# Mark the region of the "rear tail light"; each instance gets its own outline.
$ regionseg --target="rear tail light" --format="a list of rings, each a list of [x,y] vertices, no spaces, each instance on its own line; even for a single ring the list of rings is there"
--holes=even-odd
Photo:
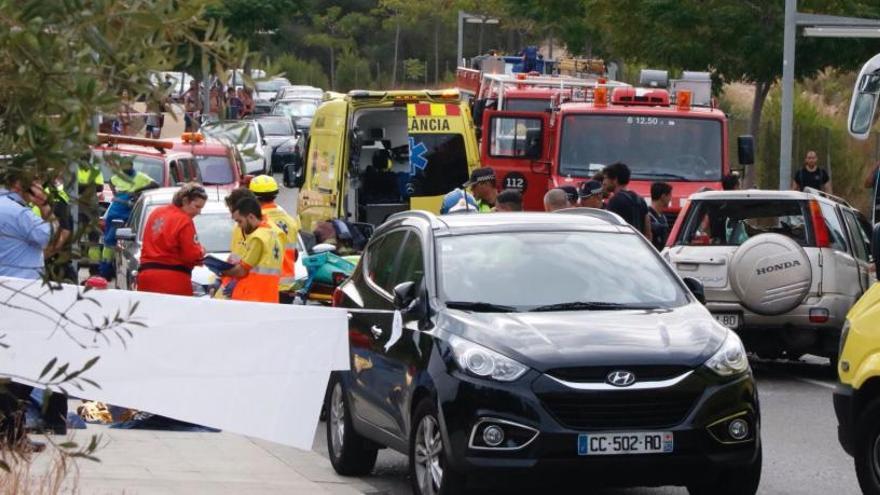
[[[829,319],[830,313],[828,309],[824,308],[811,308],[809,311],[809,321],[812,323],[826,323]]]
[[[815,200],[810,200],[810,211],[815,237],[816,246],[822,248],[829,247],[831,246],[830,237],[825,220],[822,214],[820,204]]]
[[[331,301],[331,305],[334,307],[340,307],[342,303],[343,299],[343,293],[339,287],[334,289]]]

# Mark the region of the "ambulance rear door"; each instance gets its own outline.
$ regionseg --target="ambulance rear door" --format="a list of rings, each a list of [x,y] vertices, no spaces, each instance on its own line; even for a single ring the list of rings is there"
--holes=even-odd
[[[345,171],[346,162],[345,155],[349,103],[342,98],[325,101],[316,112],[306,144],[306,179],[300,191],[298,205],[298,214],[303,230],[312,231],[317,223],[328,219],[340,217],[341,200],[345,192],[340,190]]]

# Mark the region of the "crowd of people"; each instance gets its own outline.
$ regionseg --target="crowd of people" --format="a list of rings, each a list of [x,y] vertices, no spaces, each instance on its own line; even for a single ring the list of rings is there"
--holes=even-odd
[[[208,105],[206,109],[198,81],[192,80],[189,88],[183,95],[185,131],[190,132],[198,131],[199,121],[230,120],[243,118],[253,114],[255,104],[253,96],[253,89],[246,86],[241,86],[237,88],[233,86],[224,87],[220,81],[216,81],[211,87],[208,97]]]
[[[663,248],[671,230],[671,225],[666,214],[671,206],[673,186],[665,182],[654,182],[651,186],[651,200],[649,204],[638,194],[628,188],[631,173],[629,167],[622,163],[612,163],[591,178],[576,185],[565,185],[548,190],[543,197],[544,210],[548,212],[577,207],[605,209],[618,215],[644,235],[659,250]],[[521,191],[514,189],[499,191],[495,188],[496,178],[494,170],[489,167],[481,167],[472,172],[469,181],[464,184],[462,189],[457,189],[445,195],[441,207],[441,214],[468,212],[514,212],[523,210],[523,199]],[[739,190],[739,176],[734,173],[722,178],[722,190]]]

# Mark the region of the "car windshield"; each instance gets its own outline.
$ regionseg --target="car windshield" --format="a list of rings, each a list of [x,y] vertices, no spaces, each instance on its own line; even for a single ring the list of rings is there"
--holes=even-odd
[[[572,231],[568,232],[513,232],[473,234],[438,238],[436,251],[439,255],[439,292],[444,301],[477,302],[511,308],[521,311],[568,303],[583,303],[587,306],[624,308],[628,307],[672,308],[688,303],[686,294],[669,269],[643,239],[633,234]]]
[[[230,248],[231,236],[233,228],[233,224],[228,213],[211,213],[198,215],[193,219],[196,229],[199,241],[208,253],[215,252],[228,252]]]
[[[268,118],[256,120],[262,128],[265,134],[269,136],[290,136],[294,134],[294,131],[291,123],[288,119],[280,118]]]
[[[208,124],[202,127],[202,131],[208,136],[225,142],[243,145],[251,145],[257,142],[255,130],[252,123],[232,122],[227,122],[223,123]]]
[[[195,156],[195,159],[198,164],[203,183],[206,185],[223,185],[233,183],[235,179],[232,165],[228,157],[224,156]]]
[[[199,242],[204,248],[207,253],[225,252],[229,252],[230,248],[233,223],[228,213],[224,212],[201,214],[193,219]],[[150,215],[158,208],[167,204],[153,203],[148,206],[145,213],[142,218],[145,225]],[[138,239],[143,240],[143,228],[138,233]]]
[[[559,174],[587,178],[611,163],[622,162],[629,166],[634,180],[652,180],[719,181],[722,174],[722,125],[718,120],[642,115],[569,115],[563,119],[559,158]]]
[[[318,106],[316,102],[307,100],[297,100],[293,101],[285,101],[277,102],[272,111],[273,115],[284,115],[290,117],[312,117],[314,114]]]
[[[100,166],[105,183],[108,183],[124,161],[132,160],[135,171],[144,173],[160,185],[164,185],[164,178],[165,166],[164,161],[160,159],[136,155],[125,155],[113,153],[102,154],[98,153],[93,155],[93,161]]]
[[[551,107],[551,101],[549,98],[539,99],[515,98],[504,99],[504,110],[508,111],[527,112],[543,112],[549,110]]]
[[[676,245],[701,246],[709,245],[738,246],[750,238],[765,233],[776,233],[791,238],[804,247],[811,244],[811,233],[808,227],[807,205],[804,201],[766,200],[741,200],[705,200],[695,201],[690,208],[680,236],[675,242]],[[841,238],[840,242],[845,246]]]
[[[256,83],[256,90],[259,92],[276,92],[282,88],[288,86],[289,82],[283,79],[276,79],[268,81],[261,81]]]

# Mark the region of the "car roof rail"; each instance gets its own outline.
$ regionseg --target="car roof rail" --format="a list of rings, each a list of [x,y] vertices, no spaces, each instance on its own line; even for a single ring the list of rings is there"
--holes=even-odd
[[[432,227],[435,227],[439,225],[438,219],[433,213],[423,210],[408,210],[392,214],[386,220],[386,222],[409,217],[415,217],[423,219],[429,222]]]
[[[628,225],[620,216],[607,210],[585,207],[571,207],[557,210],[553,213],[574,214],[588,216],[598,219],[603,220],[616,225],[624,226]]]
[[[817,195],[844,205],[850,208],[855,208],[843,198],[814,188],[808,187],[804,187],[803,192],[805,193]]]

